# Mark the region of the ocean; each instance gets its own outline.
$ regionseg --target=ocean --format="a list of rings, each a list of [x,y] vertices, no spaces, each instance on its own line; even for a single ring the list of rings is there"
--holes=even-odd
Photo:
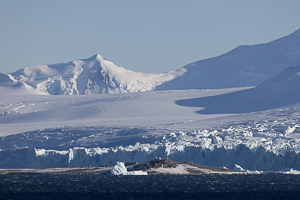
[[[253,200],[266,199],[291,199],[300,200],[300,175],[270,174],[224,175],[212,175],[208,174],[202,175],[159,175],[137,176],[115,176],[92,173],[80,173],[76,174],[60,173],[11,173],[9,174],[0,174],[0,199],[6,200],[13,199],[31,199],[62,199],[67,200],[84,199],[106,199],[110,200],[119,199],[129,200],[142,199],[164,199],[168,200],[187,199],[191,200],[196,199],[220,199],[224,200],[241,199]]]

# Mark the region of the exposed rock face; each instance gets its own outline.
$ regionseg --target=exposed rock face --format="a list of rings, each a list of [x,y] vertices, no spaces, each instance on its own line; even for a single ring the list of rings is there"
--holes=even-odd
[[[178,164],[178,162],[168,159],[157,159],[144,163],[134,166],[134,169],[137,170],[144,170],[142,171],[149,170],[151,168],[161,168],[159,167],[168,168],[175,168]]]

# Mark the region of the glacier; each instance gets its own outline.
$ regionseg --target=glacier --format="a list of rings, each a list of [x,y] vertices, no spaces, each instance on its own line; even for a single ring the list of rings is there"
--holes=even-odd
[[[150,135],[151,130],[130,128],[119,129],[115,130],[112,128],[108,130],[102,127],[81,129],[81,137],[77,138],[71,133],[76,134],[76,129],[65,127],[61,129],[40,131],[32,136],[31,132],[3,137],[0,144],[2,148],[0,155],[1,160],[0,165],[1,168],[38,168],[72,166],[89,166],[112,165],[118,161],[129,162],[146,162],[157,158],[168,159],[179,161],[184,161],[188,160],[200,164],[229,168],[234,169],[237,164],[244,169],[253,171],[257,170],[262,171],[277,171],[289,169],[300,170],[300,121],[298,120],[280,121],[275,120],[263,121],[255,121],[242,124],[235,124],[228,126],[210,130],[205,129],[186,132],[171,132],[167,134],[158,134]],[[53,149],[38,148],[37,144],[34,140],[42,142],[41,137],[37,137],[38,133],[45,138],[50,137],[53,132],[59,133],[62,135],[68,135],[64,139],[56,137],[49,143],[44,142],[46,146]],[[121,133],[125,136],[114,140],[110,139],[105,142],[106,135],[114,136]],[[131,132],[137,132],[143,134],[135,134],[126,140],[126,135]],[[13,141],[21,141],[18,143],[13,144]]]

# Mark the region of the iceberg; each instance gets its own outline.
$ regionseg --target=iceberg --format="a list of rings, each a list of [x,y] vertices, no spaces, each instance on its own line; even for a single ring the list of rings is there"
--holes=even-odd
[[[127,167],[126,169],[124,162],[117,162],[115,166],[113,168],[110,173],[112,175],[148,175],[147,172],[139,171],[127,171]]]

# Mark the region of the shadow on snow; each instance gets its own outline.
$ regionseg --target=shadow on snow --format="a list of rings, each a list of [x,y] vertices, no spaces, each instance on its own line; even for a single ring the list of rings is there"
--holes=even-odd
[[[298,91],[291,88],[282,88],[268,87],[258,86],[258,87],[236,92],[213,96],[204,97],[198,98],[178,100],[174,102],[178,105],[189,107],[197,107],[204,108],[195,113],[202,114],[214,114],[237,113],[245,113],[268,110],[281,107],[286,106],[300,102],[300,95]]]

